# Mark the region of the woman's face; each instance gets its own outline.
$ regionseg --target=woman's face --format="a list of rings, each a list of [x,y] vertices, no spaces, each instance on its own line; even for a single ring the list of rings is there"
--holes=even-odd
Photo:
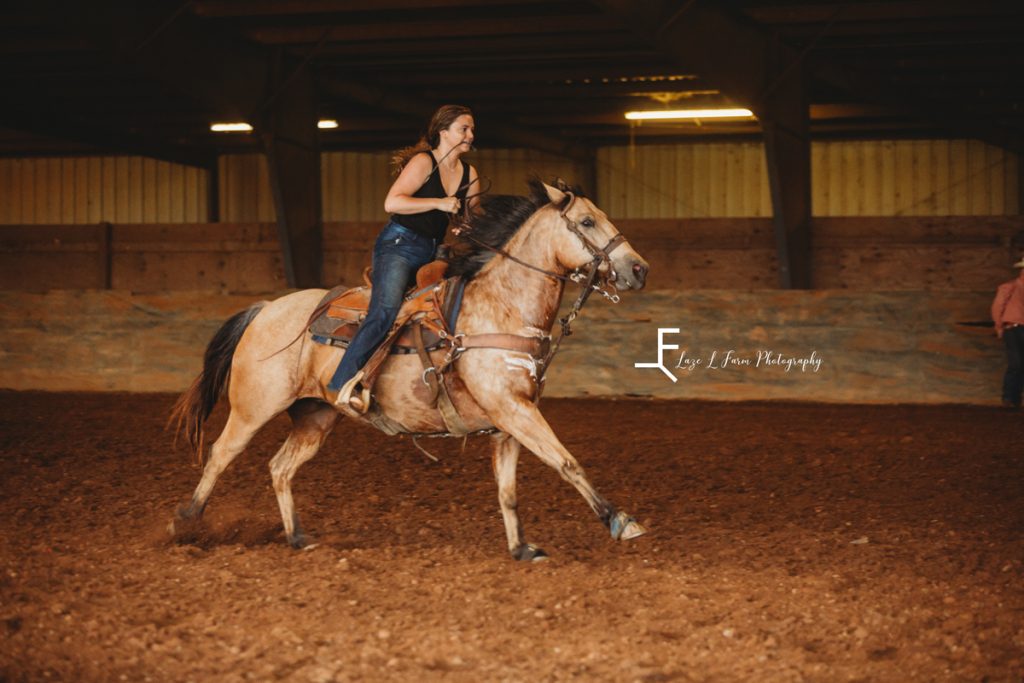
[[[474,140],[474,121],[472,116],[467,113],[458,117],[448,128],[441,131],[441,138],[454,146],[464,144],[462,151],[467,151]]]

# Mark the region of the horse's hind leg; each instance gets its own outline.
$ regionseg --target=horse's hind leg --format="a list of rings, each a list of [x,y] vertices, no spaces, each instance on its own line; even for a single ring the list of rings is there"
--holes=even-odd
[[[260,421],[242,416],[242,412],[232,409],[224,428],[220,435],[212,447],[201,478],[188,505],[177,510],[177,519],[186,520],[200,519],[217,480],[230,463],[241,453],[258,430],[267,420]]]
[[[516,471],[521,445],[516,439],[504,433],[499,433],[494,438],[493,468],[498,488],[498,495],[510,552],[515,559],[531,561],[541,560],[547,557],[546,553],[538,547],[523,542],[523,530],[517,511],[516,480]]]
[[[519,405],[494,416],[496,426],[508,433],[555,470],[578,490],[616,540],[626,540],[646,533],[646,529],[626,513],[617,510],[602,496],[592,486],[580,465],[559,440],[533,402],[523,400]]]
[[[293,428],[285,442],[270,462],[270,469],[287,539],[291,547],[300,548],[307,546],[308,541],[302,531],[294,505],[291,489],[291,481],[298,468],[317,453],[337,420],[339,414],[331,407],[315,399],[306,399],[295,402],[288,410],[293,422]]]

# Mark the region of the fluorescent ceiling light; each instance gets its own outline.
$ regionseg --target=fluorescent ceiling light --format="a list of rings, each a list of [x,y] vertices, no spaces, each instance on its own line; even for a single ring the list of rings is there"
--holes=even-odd
[[[214,123],[210,125],[210,130],[214,132],[252,132],[253,128],[250,124],[243,122],[223,122],[221,123]],[[318,129],[335,129],[339,127],[338,121],[331,119],[318,120]]]
[[[242,122],[232,122],[228,123],[212,123],[209,129],[214,132],[251,132],[253,129],[250,124]]]
[[[694,119],[729,118],[754,118],[753,112],[748,109],[738,108],[729,108],[727,109],[699,109],[677,110],[633,111],[625,113],[626,120],[671,120]]]

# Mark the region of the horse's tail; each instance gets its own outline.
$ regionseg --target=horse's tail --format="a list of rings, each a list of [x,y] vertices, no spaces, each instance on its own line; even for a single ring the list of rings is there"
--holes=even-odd
[[[168,426],[174,425],[176,439],[183,430],[193,455],[199,464],[203,462],[203,426],[227,386],[234,353],[244,332],[267,302],[260,302],[234,315],[225,322],[212,338],[205,351],[203,369],[190,386],[177,400],[169,417]]]

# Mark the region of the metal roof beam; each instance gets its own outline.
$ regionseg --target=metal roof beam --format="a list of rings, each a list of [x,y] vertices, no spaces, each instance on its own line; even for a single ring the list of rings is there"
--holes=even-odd
[[[111,0],[102,4],[92,21],[92,34],[121,60],[133,63],[177,92],[203,104],[215,114],[251,123],[269,162],[285,271],[289,287],[314,287],[320,285],[322,226],[320,211],[320,175],[316,101],[314,83],[304,64],[285,59],[282,55],[227,35],[185,11],[188,3],[138,3],[131,0]]]
[[[332,96],[344,98],[391,113],[405,115],[421,122],[429,118],[441,102],[434,102],[413,94],[388,90],[356,81],[323,77],[321,83],[323,92]],[[587,163],[592,161],[594,153],[592,148],[573,141],[547,135],[536,130],[498,120],[489,120],[481,131],[487,137],[512,146],[525,147]]]
[[[712,3],[693,0],[679,5],[663,0],[597,0],[613,17],[632,29],[640,40],[650,43],[684,70],[696,72],[710,85],[714,85],[730,98],[754,111],[763,126],[772,199],[780,285],[785,288],[807,288],[811,287],[810,256],[810,140],[806,86],[801,54],[773,39],[757,28],[741,23]]]

